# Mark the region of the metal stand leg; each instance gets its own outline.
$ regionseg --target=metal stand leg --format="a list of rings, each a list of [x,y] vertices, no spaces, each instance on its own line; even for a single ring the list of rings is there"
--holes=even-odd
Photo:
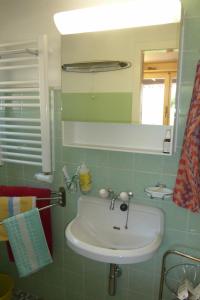
[[[192,260],[196,262],[200,262],[200,258],[194,257],[190,255],[186,254],[176,250],[169,250],[164,253],[162,261],[161,276],[160,280],[159,295],[158,300],[162,300],[163,294],[164,283],[166,270],[166,264],[165,266],[167,256],[171,254],[178,255],[176,256],[181,256],[188,259]]]

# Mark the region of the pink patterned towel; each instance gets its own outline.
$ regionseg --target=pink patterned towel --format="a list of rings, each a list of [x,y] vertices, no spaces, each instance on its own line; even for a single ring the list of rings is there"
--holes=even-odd
[[[178,205],[194,212],[200,212],[200,60],[197,66],[195,80],[192,97],[186,125],[183,143],[182,147],[182,151],[177,174],[176,182],[173,195],[173,201]]]

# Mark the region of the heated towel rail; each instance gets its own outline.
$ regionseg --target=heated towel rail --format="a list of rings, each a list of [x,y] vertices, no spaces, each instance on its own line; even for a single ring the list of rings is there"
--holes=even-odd
[[[0,138],[2,157],[3,162],[41,166],[43,173],[48,173],[52,172],[51,161],[50,122],[49,109],[49,96],[47,71],[48,61],[47,36],[42,36],[36,41],[32,41],[16,43],[0,44]]]

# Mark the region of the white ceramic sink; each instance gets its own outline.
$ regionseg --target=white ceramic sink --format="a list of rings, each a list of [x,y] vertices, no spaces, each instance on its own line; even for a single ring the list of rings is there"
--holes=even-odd
[[[78,199],[78,213],[74,220],[72,220],[66,228],[65,234],[69,247],[79,254],[91,259],[103,262],[118,264],[130,264],[145,261],[151,258],[159,247],[162,241],[164,228],[164,215],[160,209],[147,206],[130,203],[128,223],[128,229],[125,229],[127,211],[124,212],[120,210],[120,202],[116,201],[114,210],[109,210],[110,200],[95,197],[83,196]]]

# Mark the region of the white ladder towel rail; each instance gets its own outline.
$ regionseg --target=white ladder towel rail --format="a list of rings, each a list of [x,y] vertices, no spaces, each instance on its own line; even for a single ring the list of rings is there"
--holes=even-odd
[[[0,137],[1,151],[3,156],[1,161],[12,163],[30,165],[41,166],[43,173],[52,173],[51,152],[50,127],[49,94],[48,81],[48,51],[47,38],[44,34],[36,41],[26,41],[17,43],[8,43],[0,45]]]

